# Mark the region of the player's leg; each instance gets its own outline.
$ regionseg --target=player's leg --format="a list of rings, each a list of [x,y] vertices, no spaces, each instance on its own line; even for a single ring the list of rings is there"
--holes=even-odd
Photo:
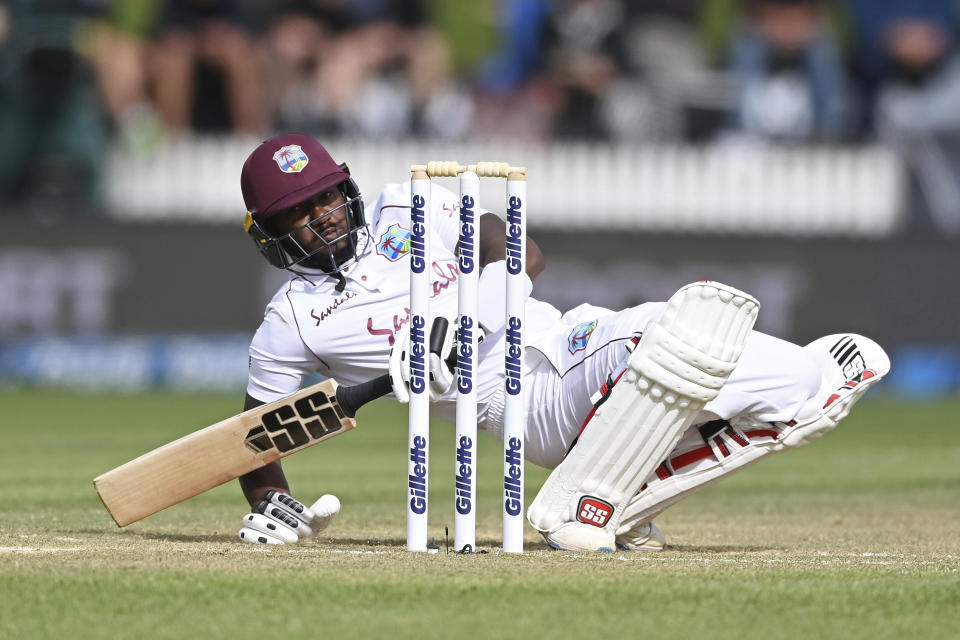
[[[625,508],[617,535],[617,546],[626,549],[646,549],[650,521],[668,507],[694,492],[718,481],[771,453],[803,445],[833,429],[865,392],[889,371],[890,362],[882,348],[870,339],[853,334],[838,334],[821,338],[803,348],[803,352],[819,371],[819,384],[811,398],[789,417],[771,420],[773,405],[766,399],[758,408],[746,405],[747,413],[724,414],[732,405],[719,409],[719,418],[689,429],[678,445],[650,477],[641,490]],[[740,364],[721,394],[748,393],[749,384],[762,389],[763,368],[749,365],[752,350],[749,341]],[[779,357],[769,359],[766,369],[771,370],[791,362],[796,366],[801,362],[781,346],[777,350]],[[717,397],[717,405],[730,398]],[[765,340],[768,350],[772,344]]]
[[[735,367],[760,306],[749,296],[722,284],[705,282],[686,286],[673,296],[658,319],[646,328],[642,339],[629,357],[623,377],[596,411],[576,444],[549,477],[528,510],[528,520],[556,548],[586,550],[612,550],[623,507],[709,401],[715,397]]]

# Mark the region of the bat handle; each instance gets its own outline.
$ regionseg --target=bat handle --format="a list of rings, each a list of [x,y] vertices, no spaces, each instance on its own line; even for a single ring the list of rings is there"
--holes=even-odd
[[[358,409],[365,404],[393,392],[389,374],[384,374],[378,377],[366,382],[351,386],[341,386],[337,388],[337,400],[340,406],[348,417],[354,417]]]

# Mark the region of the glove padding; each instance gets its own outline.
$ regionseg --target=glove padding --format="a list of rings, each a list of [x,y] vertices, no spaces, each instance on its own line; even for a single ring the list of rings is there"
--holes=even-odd
[[[429,374],[428,381],[428,390],[431,403],[438,401],[452,386],[456,376],[457,352],[458,343],[456,323],[442,316],[434,319],[429,337],[427,361]],[[391,352],[389,364],[389,374],[394,394],[399,402],[408,404],[410,397],[409,390],[411,339],[409,322],[397,335]],[[485,332],[477,328],[477,341],[478,345],[482,342]]]
[[[336,496],[329,494],[322,496],[309,508],[288,494],[272,490],[264,494],[263,498],[252,507],[252,511],[242,518],[243,527],[238,534],[243,541],[255,544],[294,544],[302,539],[314,536],[328,526],[340,509],[340,503]]]

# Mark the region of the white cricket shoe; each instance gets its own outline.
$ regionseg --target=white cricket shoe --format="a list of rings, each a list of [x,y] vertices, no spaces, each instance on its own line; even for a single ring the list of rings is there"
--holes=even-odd
[[[823,379],[821,390],[815,399],[820,414],[813,419],[792,421],[775,425],[782,430],[779,440],[783,447],[801,447],[835,428],[840,421],[848,415],[852,407],[869,388],[881,380],[890,371],[890,360],[882,348],[873,340],[856,334],[836,334],[819,338],[803,348],[816,359],[822,371]]]
[[[664,535],[660,529],[652,522],[646,522],[636,526],[622,534],[616,536],[616,545],[619,550],[632,551],[649,551],[658,552],[663,550],[666,545],[666,540]]]

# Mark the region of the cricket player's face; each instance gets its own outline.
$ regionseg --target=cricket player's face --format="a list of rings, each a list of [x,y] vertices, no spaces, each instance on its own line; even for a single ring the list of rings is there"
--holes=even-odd
[[[339,263],[351,257],[352,247],[350,240],[346,200],[338,188],[334,187],[324,191],[310,199],[276,215],[271,220],[273,233],[279,238],[290,233],[290,237],[307,254],[318,252],[317,256],[320,260],[333,258]]]

